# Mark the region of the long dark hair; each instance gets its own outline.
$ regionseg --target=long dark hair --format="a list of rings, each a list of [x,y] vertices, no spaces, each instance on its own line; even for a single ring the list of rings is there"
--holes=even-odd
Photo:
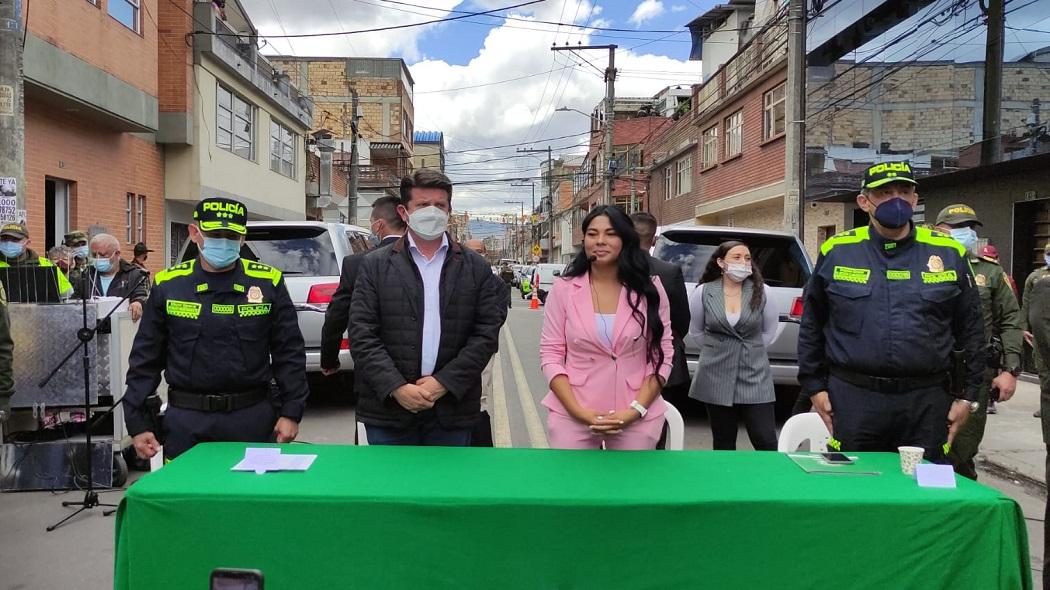
[[[660,301],[660,294],[651,279],[647,255],[640,249],[640,238],[627,214],[619,206],[599,205],[590,211],[582,222],[582,230],[585,236],[590,225],[595,218],[601,215],[607,216],[614,230],[622,242],[622,249],[617,259],[618,279],[627,289],[627,298],[632,310],[632,316],[642,328],[648,340],[646,359],[657,371],[665,359],[661,343],[664,333],[664,325],[659,315]],[[581,247],[574,259],[570,262],[562,276],[568,278],[582,276],[590,271],[591,263],[585,249]],[[644,316],[640,308],[644,296],[646,311]]]
[[[723,271],[717,263],[718,258],[725,258],[729,251],[738,246],[743,246],[750,251],[750,247],[745,243],[740,241],[726,241],[719,245],[708,261],[699,283],[704,284],[723,278]],[[753,312],[763,307],[764,298],[763,279],[759,268],[752,257],[751,267],[753,273],[745,280],[753,283],[752,295],[749,306]]]

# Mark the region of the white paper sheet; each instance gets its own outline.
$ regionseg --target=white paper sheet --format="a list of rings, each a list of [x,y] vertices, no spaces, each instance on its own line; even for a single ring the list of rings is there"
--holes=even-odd
[[[915,474],[917,482],[920,487],[945,488],[956,488],[956,483],[955,474],[951,465],[944,465],[923,463],[916,466]]]
[[[230,469],[236,471],[253,471],[259,475],[268,471],[307,471],[316,458],[317,454],[294,454],[284,455],[279,448],[246,448],[244,458]]]

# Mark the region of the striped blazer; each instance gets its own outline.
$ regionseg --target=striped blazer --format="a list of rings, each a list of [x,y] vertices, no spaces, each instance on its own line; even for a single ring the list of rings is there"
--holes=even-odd
[[[753,282],[744,281],[741,297],[741,316],[735,325],[731,325],[727,317],[721,279],[698,286],[691,296],[692,325],[690,333],[701,346],[699,363],[690,388],[690,397],[709,404],[725,406],[774,402],[775,394],[766,347],[775,335],[778,319],[767,299],[758,310],[752,311],[750,304]]]

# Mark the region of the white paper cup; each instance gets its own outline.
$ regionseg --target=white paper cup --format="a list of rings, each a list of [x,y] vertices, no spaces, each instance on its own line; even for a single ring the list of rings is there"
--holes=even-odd
[[[924,455],[924,449],[920,447],[906,446],[900,446],[898,449],[902,473],[909,475],[914,475],[916,467],[922,460]]]

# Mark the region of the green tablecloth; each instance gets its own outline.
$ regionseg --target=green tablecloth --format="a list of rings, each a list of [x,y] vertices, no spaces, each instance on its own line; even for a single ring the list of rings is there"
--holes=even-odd
[[[779,453],[687,451],[621,452],[386,447],[284,446],[284,453],[318,453],[318,458],[308,473],[249,473],[229,471],[243,454],[244,444],[201,444],[155,474],[146,475],[129,489],[116,519],[116,589],[204,589],[213,567],[255,568],[264,571],[267,590],[307,590],[324,588],[542,590],[560,588],[666,589],[718,588],[837,589],[937,588],[1024,589],[1032,588],[1026,531],[1021,510],[1013,500],[992,489],[960,478],[958,489],[922,489],[900,472],[896,454],[861,454],[860,461],[883,473],[879,476],[810,475]]]

